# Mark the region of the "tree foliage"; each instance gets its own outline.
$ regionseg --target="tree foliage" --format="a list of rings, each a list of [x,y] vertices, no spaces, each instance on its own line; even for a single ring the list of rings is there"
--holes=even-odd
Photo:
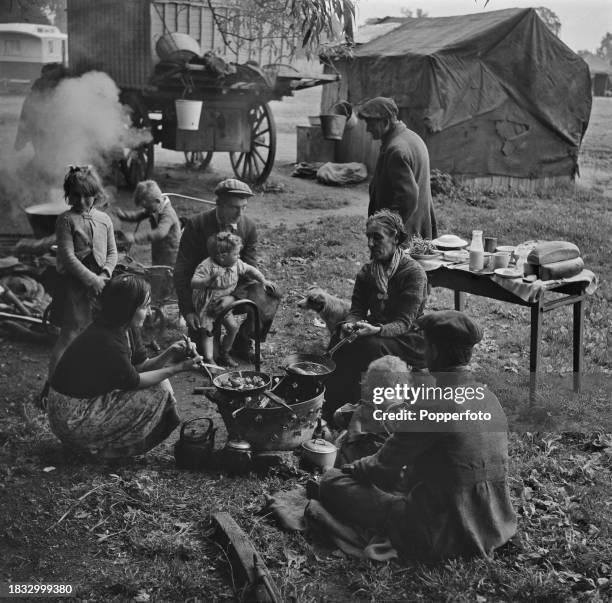
[[[401,16],[409,18],[423,18],[428,17],[428,13],[426,13],[423,9],[419,8],[413,10],[407,7],[402,7],[400,10]]]
[[[309,55],[315,53],[322,44],[330,41],[352,43],[354,34],[355,14],[355,0],[231,0],[222,7],[212,0],[206,0],[226,44],[231,50],[237,50],[245,44],[257,39],[277,51],[277,55],[290,59],[300,47]],[[232,9],[227,10],[228,4]]]
[[[535,10],[540,18],[555,35],[558,37],[561,29],[561,22],[559,18],[555,12],[550,9],[546,7],[537,7]]]
[[[596,52],[597,55],[607,61],[612,63],[612,33],[608,32],[602,39],[599,47]]]

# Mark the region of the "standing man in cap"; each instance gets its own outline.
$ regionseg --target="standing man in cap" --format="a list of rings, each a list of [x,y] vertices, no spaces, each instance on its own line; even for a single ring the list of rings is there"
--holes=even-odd
[[[409,236],[418,235],[424,238],[432,239],[437,237],[437,228],[430,187],[430,165],[427,147],[419,135],[412,131],[398,118],[399,110],[393,98],[377,97],[364,103],[358,111],[358,116],[366,122],[366,128],[371,134],[374,140],[381,140],[380,152],[369,189],[370,199],[368,210],[368,216],[384,208],[397,212],[402,218]]]
[[[455,557],[491,556],[494,550],[509,540],[516,532],[516,516],[511,503],[507,481],[508,465],[507,419],[495,395],[474,379],[468,369],[473,347],[483,337],[481,328],[464,314],[456,311],[432,312],[416,320],[424,333],[426,363],[437,383],[432,394],[404,402],[386,409],[397,414],[381,418],[387,430],[392,434],[377,453],[324,473],[318,495],[323,506],[340,521],[365,527],[387,536],[395,548],[405,557],[431,561]],[[449,419],[437,423],[437,414],[449,413]],[[461,416],[474,416],[469,421]],[[468,399],[468,387],[473,394]]]
[[[203,260],[210,256],[209,245],[219,232],[231,232],[242,238],[243,246],[240,253],[240,259],[253,266],[258,267],[257,256],[257,233],[255,224],[244,213],[247,207],[248,199],[253,193],[247,184],[236,179],[231,178],[222,181],[215,187],[216,207],[192,217],[186,224],[181,238],[174,273],[174,280],[178,298],[180,312],[187,322],[190,334],[195,341],[200,341],[198,334],[201,326],[193,302],[193,294],[191,282],[195,269]],[[254,282],[238,286],[232,295],[236,299],[252,299],[259,307],[262,332],[264,340],[272,323],[280,298],[275,288],[265,289],[260,283]],[[253,359],[251,345],[252,319],[250,315],[242,324],[232,349],[234,355],[249,361]]]

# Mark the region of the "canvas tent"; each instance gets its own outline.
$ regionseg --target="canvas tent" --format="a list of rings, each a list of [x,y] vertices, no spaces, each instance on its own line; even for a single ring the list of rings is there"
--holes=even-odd
[[[600,57],[590,54],[583,57],[589,68],[591,76],[593,96],[609,96],[612,92],[612,65]]]
[[[321,113],[325,113],[341,98],[355,104],[375,96],[392,96],[400,108],[400,117],[424,138],[430,151],[432,167],[454,174],[474,177],[491,175],[534,179],[560,176],[573,177],[576,172],[578,151],[589,120],[591,105],[591,84],[587,64],[551,32],[532,9],[510,9],[462,16],[412,19],[356,48],[353,57],[337,59],[332,65],[343,77],[341,84],[328,86],[323,92]],[[372,169],[377,153],[377,147],[361,125],[346,133],[337,153],[337,161],[364,161]]]

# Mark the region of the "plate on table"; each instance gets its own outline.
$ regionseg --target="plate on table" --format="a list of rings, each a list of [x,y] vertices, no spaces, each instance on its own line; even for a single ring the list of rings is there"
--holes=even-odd
[[[494,273],[498,276],[509,279],[522,278],[524,273],[515,269],[507,268],[499,268],[494,270]]]
[[[512,245],[502,245],[496,247],[496,251],[499,252],[504,252],[512,254],[514,251],[516,247]]]
[[[435,270],[444,264],[439,259],[433,258],[435,259],[417,260],[417,261],[426,272],[429,271]]]
[[[460,249],[465,247],[469,244],[466,241],[455,235],[443,235],[431,241],[439,249],[445,250]]]
[[[442,252],[435,252],[437,253],[429,254],[424,254],[410,253],[410,255],[413,259],[421,261],[424,260],[431,260],[438,259],[442,254]]]
[[[453,250],[449,251],[445,251],[443,255],[444,259],[449,261],[456,262],[460,262],[469,260],[469,252],[466,250]]]

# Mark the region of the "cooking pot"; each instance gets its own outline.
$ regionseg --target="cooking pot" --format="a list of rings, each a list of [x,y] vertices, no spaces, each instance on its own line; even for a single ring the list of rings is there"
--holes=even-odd
[[[325,388],[322,384],[313,381],[298,385],[293,377],[287,376],[271,390],[290,405],[292,413],[284,407],[272,404],[264,408],[242,408],[239,413],[234,411],[244,406],[244,398],[237,398],[218,391],[213,399],[216,403],[232,439],[241,439],[250,443],[254,451],[291,450],[312,437],[323,405]]]
[[[322,438],[315,438],[302,443],[302,457],[306,463],[319,468],[323,471],[333,468],[336,458],[338,449],[335,445]]]
[[[36,238],[43,238],[54,234],[57,217],[66,211],[70,209],[70,206],[62,202],[55,202],[51,203],[39,204],[25,208],[25,213]]]
[[[214,448],[214,443],[216,431],[210,418],[204,417],[200,417],[184,422],[181,427],[179,439],[175,444],[174,449],[174,454],[177,467],[181,469],[200,470],[206,467],[211,458]],[[203,429],[198,429],[197,422],[208,422],[207,428]],[[185,431],[189,425],[190,429],[186,434]]]

